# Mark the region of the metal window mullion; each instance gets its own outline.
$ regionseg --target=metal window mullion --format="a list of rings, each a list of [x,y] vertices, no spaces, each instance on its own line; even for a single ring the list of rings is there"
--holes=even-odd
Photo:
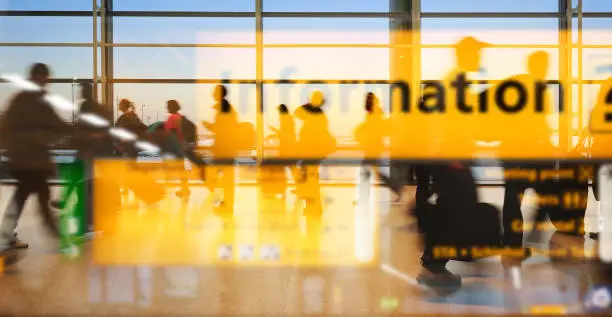
[[[264,93],[263,88],[263,17],[262,13],[263,9],[263,0],[255,0],[256,38],[256,83],[257,115],[256,119],[257,133],[257,164],[260,165],[264,157],[264,128],[263,115],[264,111],[263,94]]]
[[[3,42],[5,43],[0,43],[0,47],[93,47],[92,43],[41,43],[29,42],[31,43],[25,42],[17,42],[13,43],[9,42]]]
[[[101,46],[108,47],[121,47],[144,48],[152,48],[159,47],[163,48],[170,47],[176,47],[199,48],[255,48],[257,44],[206,44],[184,43],[169,44],[161,43],[106,43]]]
[[[260,81],[263,84],[323,84],[342,85],[356,85],[371,84],[378,85],[391,84],[394,80],[380,79],[290,79],[264,79]],[[212,84],[227,83],[228,79],[216,78],[185,78],[181,79],[163,78],[118,78],[109,81],[112,83],[132,83],[155,84]],[[469,81],[470,83],[479,84],[493,84],[502,82],[507,79],[489,79],[485,80],[479,80]],[[257,79],[235,79],[230,82],[236,84],[257,84]],[[425,84],[439,81],[439,79],[422,79],[418,82]],[[552,85],[562,84],[562,80],[547,80],[546,83]],[[585,82],[592,83],[599,83],[604,80],[585,80]]]
[[[169,17],[184,17],[217,18],[252,18],[256,17],[256,14],[252,12],[227,12],[193,11],[113,11],[109,13],[111,17],[158,17],[162,18]]]
[[[94,100],[98,100],[98,53],[98,29],[97,22],[98,9],[97,0],[92,0],[92,6],[93,4],[92,10],[93,38],[92,36],[93,42],[93,83],[94,81],[93,88],[93,94]]]
[[[423,18],[557,18],[561,15],[556,12],[421,12],[420,15]]]
[[[572,13],[571,0],[559,0],[559,61],[559,78],[565,88],[559,90],[559,94],[560,106],[564,105],[564,112],[560,113],[559,118],[559,145],[561,149],[569,150],[571,145],[572,139],[573,124],[572,119],[573,114],[572,99],[572,84],[573,80],[572,73],[572,58],[571,31]]]
[[[106,45],[113,42],[113,21],[112,17],[113,5],[113,0],[101,0],[102,2],[101,14],[102,30],[102,36],[100,44],[102,54],[101,73],[102,71],[101,80],[103,92],[103,103],[106,107],[110,107],[114,117],[109,119],[114,120],[115,113],[113,100],[114,94],[113,80],[114,76],[113,57],[113,48]]]
[[[48,17],[88,17],[93,13],[90,11],[44,11],[34,10],[22,11],[4,10],[0,10],[0,16],[28,17],[39,17],[43,16]]]
[[[330,44],[308,43],[301,44],[287,43],[279,43],[277,44],[262,44],[262,48],[395,48],[407,48],[415,46],[419,48],[452,48],[456,45],[452,43],[444,44],[401,44],[397,45],[393,44],[372,44],[360,43],[338,44]],[[169,44],[157,43],[104,43],[99,46],[108,47],[122,47],[145,48],[185,47],[204,48],[257,48],[257,44],[204,44],[182,43]],[[560,44],[491,44],[490,48],[558,48]],[[0,43],[0,46],[17,46],[21,45],[28,46],[82,46],[91,47],[90,43],[60,43],[56,44],[52,43]],[[585,47],[592,48],[612,48],[612,44],[604,44],[600,45],[585,45]]]
[[[421,20],[422,16],[421,7],[421,0],[412,0],[412,10],[411,14],[412,22],[411,34],[412,38],[411,43],[412,44],[411,49],[412,60],[411,67],[412,76],[411,91],[416,92],[420,90],[421,74],[422,63],[421,56],[422,50],[423,48],[421,40]],[[411,97],[413,100],[408,101],[412,104],[415,104],[418,97],[414,92]]]
[[[581,140],[584,135],[583,134],[584,127],[583,129],[583,82],[582,84],[583,78],[583,38],[582,33],[583,29],[582,10],[582,0],[578,0],[578,7],[577,5],[578,15],[577,19],[578,21],[577,54],[578,66],[577,64],[578,72],[578,126],[580,129],[579,134]]]

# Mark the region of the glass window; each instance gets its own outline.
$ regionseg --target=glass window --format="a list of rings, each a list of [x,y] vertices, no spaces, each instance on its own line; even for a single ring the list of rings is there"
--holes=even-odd
[[[45,0],[0,0],[0,10],[35,11],[41,10],[42,11],[91,11],[93,7],[92,0],[55,0],[51,1]]]
[[[225,12],[255,12],[255,0],[235,0],[213,1],[179,1],[157,0],[113,0],[114,10],[121,11],[202,11]]]
[[[582,63],[583,79],[588,79],[592,80],[597,79],[606,79],[612,76],[612,52],[608,49],[591,48],[583,50]]]
[[[329,18],[264,18],[264,44],[389,44],[389,19],[362,18],[343,18],[339,19]]]
[[[214,101],[212,95],[215,85],[211,84],[114,84],[115,103],[114,108],[117,114],[117,101],[124,98],[129,99],[135,103],[137,113],[146,124],[165,120],[167,111],[166,106],[166,101],[172,99],[177,100],[181,106],[181,113],[197,124],[200,135],[207,133],[201,124],[201,120],[212,120],[214,113],[213,105]],[[241,121],[247,121],[255,124],[257,114],[255,85],[249,84],[225,84],[228,91],[228,99],[236,110]]]
[[[59,95],[64,99],[78,105],[81,101],[78,85],[73,85],[69,83],[53,83],[49,85],[48,90],[50,93]],[[17,87],[3,82],[0,86],[0,113],[4,112],[7,108],[12,97],[20,91]],[[57,110],[57,114],[64,120],[68,122],[72,120],[72,111],[62,110]]]
[[[85,43],[89,43],[93,42],[93,21],[91,17],[46,17],[42,16],[30,17],[17,17],[5,16],[0,18],[0,42],[37,43],[35,42],[47,43],[70,42]]]
[[[583,127],[587,127],[589,122],[591,112],[594,106],[596,105],[599,92],[601,85],[599,84],[583,84],[583,92],[582,96],[583,102],[582,108],[583,123]],[[574,85],[575,87],[574,94],[573,94],[575,101],[577,101],[578,95],[578,90],[577,92],[578,85]]]
[[[242,48],[122,48],[115,48],[115,78],[169,78],[180,79],[203,78],[226,79],[255,79],[256,60],[255,49]]]
[[[422,18],[421,23],[422,36],[421,40],[423,44],[454,44],[462,38],[466,36],[472,36],[482,41],[497,44],[557,44],[559,40],[558,24],[558,20],[553,18],[549,19],[523,19],[501,18],[463,18],[457,19],[435,18]]]
[[[529,55],[540,50],[547,52],[549,55],[549,70],[547,78],[551,80],[558,79],[559,74],[558,49],[534,49],[512,48],[488,48],[483,51],[482,58],[482,71],[474,78],[483,79],[501,79],[523,73],[527,71],[527,60]],[[429,80],[438,80],[443,78],[456,64],[456,57],[453,49],[445,48],[428,48],[422,50],[422,78]]]
[[[612,12],[612,2],[603,0],[583,0],[583,12]]]
[[[421,8],[422,12],[554,12],[558,11],[558,0],[542,0],[538,1],[526,0],[502,1],[478,0],[466,0],[462,1],[448,0],[425,0],[421,2]]]
[[[389,12],[389,1],[356,0],[333,0],[335,1],[323,0],[297,1],[275,0],[263,0],[263,11],[270,12]]]
[[[117,43],[165,43],[174,44],[178,43],[183,44],[255,44],[255,19],[251,18],[168,18],[156,17],[152,18],[148,17],[120,17],[114,19],[114,41]]]
[[[264,53],[264,78],[269,79],[389,79],[389,50],[385,48],[265,48]]]
[[[583,18],[583,28],[582,32],[584,44],[612,44],[612,34],[610,31],[612,28],[612,18]]]
[[[33,63],[40,62],[48,64],[51,68],[52,76],[56,78],[93,78],[93,52],[92,48],[82,47],[46,47],[42,48],[32,47],[0,47],[0,56],[3,56],[0,60],[0,73],[9,73],[27,76],[30,67]]]

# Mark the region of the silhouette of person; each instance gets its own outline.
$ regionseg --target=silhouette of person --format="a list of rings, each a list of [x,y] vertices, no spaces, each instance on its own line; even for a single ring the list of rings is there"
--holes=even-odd
[[[297,177],[301,178],[301,183],[297,182],[297,187],[295,193],[298,197],[306,199],[306,207],[303,213],[310,213],[319,215],[323,212],[321,203],[319,177],[319,162],[327,157],[335,151],[337,142],[329,129],[329,122],[322,108],[325,102],[323,94],[319,91],[314,91],[311,95],[310,102],[299,107],[295,112],[295,117],[303,121],[303,123],[298,135],[298,145],[301,156],[312,160],[314,164],[301,164]]]
[[[314,164],[300,164],[298,176],[301,179],[295,191],[298,196],[303,198],[312,197],[316,200],[320,198],[319,173],[319,162],[328,156],[336,150],[336,140],[329,130],[329,122],[322,108],[325,102],[323,95],[320,91],[314,91],[310,97],[310,102],[301,106],[295,110],[295,117],[302,120],[303,124],[298,134],[298,146],[302,157],[312,160]]]
[[[18,182],[15,193],[5,213],[0,226],[0,257],[4,257],[5,265],[9,265],[18,259],[13,247],[14,232],[26,201],[30,194],[37,194],[40,210],[47,229],[54,237],[59,238],[60,234],[57,220],[49,206],[50,192],[46,179],[55,172],[55,165],[51,159],[49,151],[50,144],[59,138],[72,133],[71,127],[60,119],[46,99],[47,93],[46,89],[50,76],[50,71],[47,65],[40,63],[35,63],[30,70],[30,79],[42,89],[35,91],[23,91],[19,93],[10,101],[2,122],[3,128],[3,141],[9,161],[8,165],[11,174]]]
[[[489,105],[488,113],[490,122],[494,126],[489,126],[488,133],[496,139],[501,141],[501,153],[503,157],[509,157],[540,150],[553,151],[554,147],[551,141],[551,131],[546,121],[546,116],[553,111],[552,99],[548,91],[543,91],[542,106],[542,113],[536,113],[537,101],[536,84],[544,84],[548,72],[549,58],[548,53],[544,51],[538,51],[529,55],[527,62],[528,73],[513,76],[504,80],[501,84],[492,86],[488,91],[483,92],[482,101],[486,95]],[[502,212],[503,234],[503,244],[508,247],[515,248],[523,248],[523,230],[516,230],[516,222],[524,223],[520,207],[521,203],[519,196],[530,186],[540,195],[552,194],[552,184],[549,180],[533,182],[505,177],[505,191]],[[520,115],[513,115],[503,112],[496,103],[494,96],[500,85],[511,81],[519,83],[527,90],[526,105]],[[542,170],[555,168],[553,163],[546,163],[528,164],[520,162],[507,162],[503,164],[506,170],[517,168],[535,170],[539,175]],[[507,91],[504,96],[505,104],[514,105],[518,103],[519,95],[513,91]],[[516,130],[517,126],[523,126],[529,133],[528,137],[516,137]],[[515,264],[522,259],[503,257],[503,263],[510,265]],[[536,222],[541,222],[545,220],[545,215],[540,207],[536,217]],[[529,256],[529,250],[525,248],[525,257]]]
[[[277,108],[279,116],[279,127],[268,126],[275,133],[267,138],[270,139],[277,139],[279,144],[279,157],[285,159],[293,159],[296,152],[296,144],[297,142],[295,128],[295,122],[293,117],[285,104],[281,104]],[[282,165],[280,166],[263,166],[260,170],[262,178],[261,183],[264,194],[271,193],[285,193],[287,184],[286,171],[287,167],[291,173],[295,173],[295,165]]]
[[[482,50],[490,45],[469,36],[461,39],[455,46],[456,66],[440,81],[441,87],[434,85],[426,85],[423,90],[424,99],[420,101],[419,108],[430,111],[426,115],[432,119],[427,121],[428,126],[419,125],[419,133],[429,135],[429,143],[425,149],[429,153],[438,154],[442,157],[449,157],[447,153],[468,157],[472,157],[475,149],[474,116],[476,109],[478,95],[470,90],[468,73],[480,71]],[[421,180],[417,179],[417,192],[437,195],[435,225],[424,223],[427,219],[431,219],[428,208],[416,208],[416,217],[423,232],[424,250],[421,259],[422,269],[417,278],[418,283],[431,286],[457,287],[461,285],[461,277],[452,273],[445,268],[448,260],[434,257],[433,249],[439,238],[449,239],[447,230],[455,227],[441,228],[437,224],[450,224],[460,220],[462,211],[475,208],[478,201],[477,189],[470,167],[464,164],[453,163],[434,166],[415,166]],[[415,206],[428,206],[427,195],[417,195]],[[437,103],[425,98],[428,94],[444,98],[433,98]],[[430,190],[429,186],[429,178],[433,179]],[[432,111],[441,108],[446,111]]]
[[[92,225],[92,216],[93,208],[92,204],[93,194],[92,183],[88,181],[91,177],[92,161],[95,158],[105,158],[113,156],[114,152],[113,141],[106,127],[97,127],[82,121],[81,116],[86,115],[95,115],[101,118],[107,118],[112,117],[112,113],[105,107],[94,100],[92,85],[87,83],[81,83],[81,96],[83,99],[79,109],[79,120],[76,126],[78,133],[75,137],[75,144],[78,150],[77,155],[80,161],[73,165],[71,176],[68,180],[68,185],[63,191],[59,201],[55,201],[52,205],[56,208],[64,208],[67,201],[74,190],[77,189],[78,203],[77,208],[84,208],[85,222],[83,229],[88,230]],[[80,174],[79,169],[83,171],[83,178],[80,179],[73,176]],[[85,182],[79,188],[79,182]]]
[[[236,136],[236,132],[238,124],[238,116],[234,108],[227,99],[228,92],[226,87],[222,85],[218,85],[214,88],[213,97],[215,101],[213,107],[216,111],[214,119],[214,122],[202,121],[202,123],[206,129],[214,133],[214,143],[211,150],[215,159],[226,159],[232,162],[229,164],[224,163],[220,166],[213,166],[214,171],[207,179],[207,186],[212,193],[220,185],[223,191],[223,199],[215,199],[217,204],[223,207],[232,209],[234,204],[235,186],[235,169],[234,160],[238,152],[235,140],[241,136]],[[222,177],[217,177],[220,172]]]
[[[390,135],[390,127],[389,120],[385,117],[384,112],[381,106],[378,98],[375,94],[370,92],[366,95],[365,106],[366,115],[364,121],[354,130],[354,138],[359,144],[364,154],[364,159],[377,160],[381,158],[385,151],[384,139]],[[383,182],[387,186],[395,193],[398,198],[401,196],[402,186],[392,181],[392,179],[380,171],[378,164],[371,164],[370,168],[374,170],[376,174]],[[369,170],[365,170],[365,175],[370,176]]]
[[[175,136],[179,143],[183,142],[185,138],[183,134],[182,123],[183,117],[179,112],[181,108],[179,104],[176,100],[168,100],[167,105],[168,117],[164,124],[164,131],[167,133],[171,133]],[[180,175],[180,189],[176,192],[177,196],[186,197],[190,195],[190,190],[188,184],[188,178],[184,175]],[[191,169],[186,168],[187,171]],[[183,164],[185,162],[179,162]]]
[[[283,158],[293,158],[294,153],[296,146],[297,139],[296,138],[295,126],[295,122],[293,117],[289,111],[286,105],[282,104],[277,107],[279,115],[279,129],[272,126],[268,127],[275,133],[273,137],[277,138],[279,142],[279,156]]]
[[[135,112],[134,105],[130,100],[126,99],[122,99],[119,104],[119,109],[123,114],[116,120],[115,127],[124,129],[133,133],[139,137],[143,137],[146,132],[147,127],[140,119]],[[130,157],[135,159],[138,155],[138,152],[134,146],[129,142],[120,142],[119,149]]]

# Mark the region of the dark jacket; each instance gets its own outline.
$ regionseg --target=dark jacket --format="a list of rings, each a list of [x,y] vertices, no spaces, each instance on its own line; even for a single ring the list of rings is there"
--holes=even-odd
[[[138,139],[146,137],[146,133],[147,127],[138,117],[134,112],[128,112],[120,116],[115,123],[115,127],[125,129],[137,135]],[[132,142],[119,142],[119,147],[118,145],[119,152],[122,152],[130,157],[134,158],[138,156],[138,150]]]
[[[6,150],[6,154],[9,159],[9,168],[16,170],[42,170],[50,172],[55,170],[49,151],[49,146],[61,137],[66,136],[72,132],[72,128],[60,119],[52,107],[44,98],[46,92],[33,92],[25,91],[16,95],[10,102],[7,110],[2,120],[2,143]]]
[[[120,128],[126,129],[126,130],[130,131],[140,137],[145,136],[147,127],[134,112],[123,113],[116,121],[115,127]]]
[[[96,127],[80,120],[77,125],[78,135],[75,139],[75,144],[79,151],[79,156],[107,157],[112,156],[114,151],[113,140],[109,134],[107,127]],[[80,114],[93,114],[98,116],[107,120],[112,117],[112,112],[105,107],[92,100],[85,100],[81,105],[80,110]]]

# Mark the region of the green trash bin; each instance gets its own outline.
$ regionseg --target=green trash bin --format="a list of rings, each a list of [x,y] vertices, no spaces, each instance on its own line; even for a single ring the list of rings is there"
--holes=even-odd
[[[60,237],[61,251],[65,254],[71,257],[77,257],[81,255],[82,244],[85,240],[85,235],[87,231],[86,210],[86,183],[86,174],[85,163],[81,160],[76,160],[75,162],[59,165],[59,174],[61,179],[66,184],[62,190],[62,196],[64,205],[63,209],[60,213]]]

